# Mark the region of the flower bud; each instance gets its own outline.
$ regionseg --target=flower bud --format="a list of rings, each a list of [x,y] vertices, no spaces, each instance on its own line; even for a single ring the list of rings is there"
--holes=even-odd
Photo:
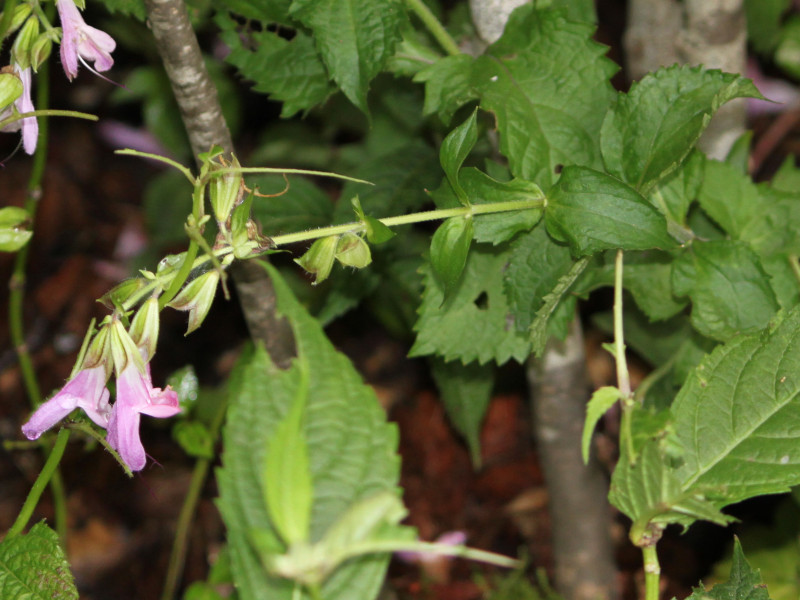
[[[23,85],[21,79],[17,75],[12,72],[0,72],[0,113],[5,108],[9,106],[23,94]]]
[[[354,233],[345,233],[339,240],[336,249],[335,257],[343,265],[358,268],[363,268],[370,264],[372,260],[369,246],[363,238]]]
[[[31,50],[39,35],[39,23],[38,19],[34,17],[30,17],[25,21],[16,38],[12,48],[12,54],[13,60],[18,66],[21,71],[31,66]]]
[[[10,25],[6,35],[13,34],[31,14],[31,7],[29,3],[25,2],[26,3],[20,3],[15,6]],[[5,12],[0,12],[0,19],[1,21]]]
[[[42,33],[36,40],[32,46],[30,52],[30,60],[32,69],[37,72],[39,67],[49,58],[52,48],[52,41],[47,33]]]
[[[294,261],[308,272],[315,275],[314,285],[324,281],[329,275],[333,265],[339,240],[339,236],[332,236],[316,240],[305,254],[300,258]]]
[[[178,310],[189,311],[189,321],[186,336],[200,326],[207,315],[213,301],[220,278],[220,273],[216,270],[212,270],[196,278],[185,286],[168,305]]]
[[[139,349],[144,349],[148,360],[154,356],[156,349],[159,331],[159,313],[158,302],[155,297],[150,297],[137,312],[133,320],[129,329],[129,333],[134,342]]]
[[[219,225],[221,230],[225,230],[225,224],[229,218],[235,206],[239,203],[244,191],[242,175],[229,173],[217,177],[213,177],[209,185],[209,193],[210,201],[215,218]],[[235,155],[229,165],[224,159],[219,160],[222,167],[239,167],[240,165]]]
[[[80,365],[75,365],[81,369],[88,369],[97,367],[104,364],[108,364],[109,354],[109,338],[107,326],[102,326],[89,344],[87,349],[80,362]]]
[[[124,327],[118,316],[114,314],[108,327],[109,333],[109,341],[110,353],[117,375],[120,376],[127,366],[132,362],[136,365],[140,372],[145,373],[145,365],[140,352],[136,344]]]

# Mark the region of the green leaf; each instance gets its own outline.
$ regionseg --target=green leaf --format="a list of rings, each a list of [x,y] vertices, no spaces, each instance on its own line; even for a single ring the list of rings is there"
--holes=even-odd
[[[469,204],[481,204],[499,202],[524,201],[538,200],[544,202],[544,195],[538,186],[531,182],[519,179],[508,181],[499,181],[473,167],[462,168],[459,175],[460,184],[466,195]],[[495,245],[508,241],[518,233],[532,229],[540,220],[543,213],[542,209],[533,208],[519,211],[476,215],[474,219],[473,237],[476,241],[490,243]],[[439,208],[451,208],[461,206],[451,186],[446,180],[440,187],[430,194]]]
[[[226,14],[218,13],[215,19],[221,30],[220,37],[232,50],[225,60],[236,67],[243,77],[254,82],[253,90],[266,93],[274,100],[283,102],[281,117],[288,118],[300,111],[305,111],[325,101],[334,91],[334,87],[330,84],[327,70],[315,47],[313,38],[299,29],[289,42],[273,31],[250,31],[246,37],[237,32],[238,24]]]
[[[475,90],[471,87],[471,69],[474,58],[467,54],[460,54],[440,58],[416,74],[413,81],[425,83],[425,98],[423,112],[426,116],[436,113],[445,125],[449,124],[456,111],[465,104],[477,98]]]
[[[548,233],[558,240],[568,243],[575,256],[586,256],[605,249],[619,249],[632,250],[654,248],[670,248],[677,245],[667,233],[665,218],[637,192],[626,184],[606,174],[584,167],[566,167],[556,185],[550,190],[545,215]]]
[[[739,336],[714,350],[690,375],[673,404],[674,428],[685,450],[678,474],[684,489],[715,490],[718,507],[759,495],[781,493],[800,482],[800,435],[796,426],[796,416],[800,407],[800,309],[796,308],[773,330],[749,336]]]
[[[0,544],[0,596],[5,600],[77,600],[79,596],[65,555],[56,533],[43,522],[34,525],[27,534],[7,537]]]
[[[299,359],[307,362],[309,370],[308,396],[304,424],[314,496],[311,512],[310,541],[319,541],[334,523],[359,501],[383,491],[396,493],[399,474],[396,427],[386,422],[386,415],[371,389],[364,384],[348,359],[334,350],[318,323],[302,308],[272,267],[265,266],[273,280],[279,313],[288,320],[293,332]],[[219,507],[227,528],[235,584],[242,600],[253,600],[267,597],[272,600],[293,599],[293,583],[266,572],[248,535],[252,530],[262,530],[275,537],[276,530],[263,500],[263,466],[268,446],[291,408],[300,384],[297,361],[286,371],[273,364],[264,350],[258,348],[252,355],[242,360],[231,378],[228,417],[223,431],[224,449],[221,468],[217,471],[220,490]],[[389,555],[356,557],[340,567],[322,586],[322,596],[327,600],[349,600],[374,598],[382,582]]]
[[[0,251],[5,252],[15,252],[22,248],[32,237],[33,232],[21,228],[29,219],[29,215],[24,209],[17,207],[10,206],[0,209]]]
[[[477,246],[470,251],[462,279],[450,298],[445,303],[442,285],[429,268],[424,269],[425,289],[417,323],[414,328],[417,333],[417,338],[409,353],[410,356],[439,355],[446,361],[460,360],[464,364],[477,361],[482,365],[492,360],[502,365],[512,357],[520,363],[528,357],[530,345],[526,336],[517,332],[502,288],[503,269],[508,259],[508,252],[484,246]]]
[[[582,457],[585,464],[588,464],[589,455],[592,437],[596,424],[609,409],[621,398],[621,394],[618,388],[610,386],[605,386],[595,390],[587,406],[587,410],[582,437]]]
[[[733,559],[729,578],[727,582],[716,585],[707,591],[701,587],[695,588],[687,600],[769,600],[770,597],[766,585],[762,581],[760,571],[752,569],[745,557],[739,539],[734,537]]]
[[[456,362],[446,362],[435,358],[431,360],[432,373],[449,418],[455,428],[465,439],[469,448],[473,467],[478,470],[481,465],[481,453],[480,436],[481,428],[491,397],[491,393],[494,383],[495,370],[493,365],[466,365]]]
[[[311,29],[318,50],[330,74],[350,101],[365,113],[369,113],[367,105],[367,93],[370,81],[380,72],[394,53],[395,47],[401,38],[401,31],[406,18],[404,6],[400,0],[293,0],[289,14]]]
[[[464,161],[474,146],[477,140],[477,109],[475,109],[470,116],[460,125],[451,131],[445,138],[442,143],[439,154],[440,162],[448,180],[461,204],[465,206],[469,206],[469,198],[459,182],[459,171]]]
[[[656,535],[668,524],[679,524],[687,527],[697,519],[701,519],[724,525],[736,519],[722,513],[699,493],[685,491],[674,469],[669,466],[669,462],[658,440],[651,440],[642,447],[634,462],[631,461],[624,444],[612,477],[609,501],[633,521],[629,538],[636,544],[645,541],[648,536]]]
[[[699,151],[694,150],[678,169],[660,181],[653,189],[648,196],[648,201],[662,213],[667,220],[668,231],[677,239],[682,241],[691,239],[691,234],[687,231],[679,231],[686,228],[686,220],[689,207],[697,197],[704,175],[705,156]]]
[[[512,173],[516,176],[536,183],[546,191],[556,179],[559,166],[577,164],[600,168],[601,162],[597,140],[605,111],[614,99],[614,92],[608,80],[619,68],[603,56],[607,49],[593,41],[594,26],[566,21],[560,11],[537,10],[532,2],[514,11],[507,22],[503,35],[473,66],[472,86],[480,96],[480,107],[496,115],[502,153],[508,158]]]
[[[702,334],[722,342],[742,333],[747,333],[765,327],[779,308],[770,284],[769,277],[762,267],[758,258],[746,243],[721,239],[720,241],[696,242],[673,264],[672,283],[675,297],[688,296],[692,302],[691,324]]]
[[[292,0],[223,0],[220,2],[215,3],[215,7],[238,14],[248,19],[266,22],[274,22],[286,25],[290,25],[289,10]]]
[[[145,4],[143,0],[101,0],[103,5],[112,13],[120,13],[127,16],[132,16],[140,21],[144,22],[147,15]]]
[[[745,0],[744,4],[748,34],[748,40],[753,46],[757,52],[764,54],[772,52],[781,40],[782,16],[791,7],[791,0]]]
[[[322,227],[331,223],[334,208],[329,196],[309,180],[298,177],[291,178],[287,189],[285,179],[278,175],[262,175],[247,178],[248,187],[255,188],[262,194],[280,194],[279,196],[267,198],[254,198],[252,215],[262,226],[265,234],[272,235]]]
[[[430,253],[431,265],[444,290],[444,299],[448,298],[458,283],[465,266],[472,239],[473,221],[471,217],[452,217],[443,222],[437,229],[432,238]]]
[[[699,191],[698,200],[701,207],[720,227],[734,239],[742,239],[742,234],[747,227],[763,210],[759,197],[758,188],[749,178],[734,166],[727,163],[709,160],[706,165],[703,183]]]
[[[664,177],[679,167],[691,151],[713,115],[722,104],[736,98],[744,97],[763,98],[750,80],[737,75],[695,67],[674,65],[649,74],[633,85],[627,94],[620,94],[614,108],[606,115],[602,129],[601,140],[603,159],[609,173],[627,182],[645,195]]]
[[[177,421],[173,426],[172,433],[173,437],[181,447],[186,454],[193,457],[210,459],[214,458],[213,438],[207,428],[201,423],[197,421]]]
[[[369,242],[377,245],[385,242],[397,235],[390,228],[377,219],[365,214],[359,200],[358,196],[354,196],[351,200],[351,204],[358,220],[364,224],[366,236]]]

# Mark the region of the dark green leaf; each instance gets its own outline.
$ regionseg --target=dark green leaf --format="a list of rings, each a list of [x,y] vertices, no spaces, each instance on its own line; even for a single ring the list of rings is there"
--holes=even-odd
[[[442,143],[439,154],[440,162],[448,180],[461,204],[469,206],[469,199],[459,182],[459,172],[464,161],[474,146],[477,140],[477,108],[463,123],[454,129],[447,135]]]
[[[692,324],[702,334],[717,340],[725,341],[741,333],[747,333],[765,327],[779,308],[770,284],[769,277],[762,267],[758,258],[746,243],[724,240],[705,242],[696,242],[673,264],[672,283],[675,296],[688,296],[692,302]]]
[[[686,233],[682,236],[673,231],[675,227],[685,227],[687,214],[691,204],[697,197],[704,175],[705,156],[699,151],[695,150],[681,166],[681,167],[660,181],[648,196],[648,200],[664,215],[668,223],[668,229],[672,235],[678,239],[686,236],[687,242],[691,236]]]
[[[256,188],[263,194],[281,194],[274,197],[265,198],[259,197],[253,200],[252,215],[262,226],[265,234],[274,235],[316,228],[330,224],[333,216],[334,206],[329,196],[310,181],[296,176],[289,179],[288,186],[286,180],[278,175],[262,175],[247,178],[247,187]],[[285,189],[285,193],[280,192]]]
[[[687,600],[769,600],[770,597],[766,585],[762,581],[760,572],[750,566],[745,557],[739,540],[735,537],[734,542],[733,559],[729,578],[726,583],[717,584],[707,591],[701,587],[695,588]]]
[[[419,71],[414,77],[414,82],[425,82],[425,99],[423,112],[426,116],[437,113],[444,124],[448,125],[456,111],[466,103],[477,98],[475,90],[471,86],[471,66],[474,60],[469,54],[459,54],[438,59],[427,67]]]
[[[430,260],[435,275],[442,285],[445,299],[450,295],[458,283],[465,266],[472,239],[472,231],[473,223],[472,218],[464,217],[453,217],[443,222],[435,232],[431,241]]]
[[[762,97],[751,81],[738,75],[695,67],[675,65],[652,73],[632,85],[628,94],[620,94],[616,105],[607,115],[603,124],[601,140],[603,157],[608,172],[627,182],[646,195],[664,177],[676,169],[691,151],[714,113],[724,102],[741,97]]]
[[[79,596],[65,555],[56,533],[43,522],[34,525],[27,534],[7,537],[0,544],[0,597],[6,600],[77,600]]]
[[[748,34],[748,40],[759,53],[769,53],[773,51],[781,39],[782,15],[791,7],[791,0],[745,0],[744,4]]]
[[[289,10],[292,0],[216,0],[215,7],[219,10],[224,10],[232,12],[242,16],[248,19],[265,22],[273,22],[286,25],[290,25]]]
[[[626,184],[606,174],[584,167],[566,167],[557,183],[549,192],[545,216],[548,231],[555,239],[568,243],[575,256],[586,256],[605,249],[619,249],[632,250],[654,248],[671,248],[677,245],[667,233],[665,218],[637,192]]]

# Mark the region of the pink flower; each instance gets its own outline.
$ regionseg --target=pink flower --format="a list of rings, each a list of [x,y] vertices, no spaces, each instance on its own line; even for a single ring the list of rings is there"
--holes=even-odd
[[[78,59],[86,65],[86,61],[94,62],[94,69],[99,72],[108,71],[113,65],[113,59],[110,53],[117,47],[114,39],[107,33],[87,25],[73,0],[57,0],[56,5],[62,25],[62,38],[60,52],[62,63],[66,76],[71,80],[78,75]]]
[[[180,408],[177,393],[168,386],[164,391],[152,386],[149,364],[145,365],[145,373],[141,372],[134,361],[130,360],[117,379],[117,397],[112,409],[108,424],[108,441],[132,471],[140,471],[146,465],[146,457],[139,435],[140,413],[159,418],[169,418],[180,412]]]
[[[36,117],[28,117],[14,122],[2,129],[9,132],[22,130],[23,148],[27,154],[32,155],[35,151],[38,139],[38,123]],[[14,103],[16,110],[20,113],[25,113],[34,111],[31,95],[32,82],[31,71],[30,67],[20,70],[18,65],[14,64],[14,70],[16,74],[20,79],[23,85],[23,93]],[[12,115],[10,107],[0,113],[0,121]]]
[[[37,439],[42,433],[55,425],[75,409],[80,407],[100,427],[107,427],[111,410],[109,403],[109,392],[105,387],[107,377],[105,368],[102,364],[96,367],[81,370],[54,396],[39,407],[22,427],[23,432],[29,440]]]

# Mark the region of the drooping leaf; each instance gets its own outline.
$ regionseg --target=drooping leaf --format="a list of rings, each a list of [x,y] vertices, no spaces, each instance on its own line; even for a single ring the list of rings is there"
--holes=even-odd
[[[584,167],[573,166],[564,168],[561,178],[549,192],[545,216],[548,232],[557,240],[568,243],[575,256],[586,256],[605,249],[617,249],[634,250],[654,248],[668,249],[677,246],[676,242],[668,235],[664,217],[636,191],[621,181],[604,173]]]
[[[607,49],[592,40],[593,26],[568,21],[561,11],[536,9],[533,2],[514,11],[507,22],[503,35],[473,66],[472,86],[479,95],[481,108],[495,113],[502,152],[509,160],[512,173],[516,176],[537,183],[545,192],[556,179],[558,166],[577,164],[600,168],[601,162],[597,140],[605,110],[613,102],[614,92],[608,80],[619,68],[603,56]]]
[[[27,534],[7,537],[0,544],[0,596],[5,600],[77,600],[79,596],[65,555],[56,533],[43,522],[34,525]]]
[[[290,9],[290,14],[312,30],[316,46],[328,71],[350,101],[364,113],[368,113],[367,96],[370,81],[380,72],[394,53],[395,46],[401,40],[401,29],[406,17],[403,3],[398,0],[294,0]]]
[[[701,587],[695,588],[687,600],[703,600],[707,599],[718,600],[771,600],[767,587],[763,582],[759,571],[752,568],[746,559],[739,540],[735,537],[734,542],[733,559],[729,578],[727,582],[714,585],[709,591]]]
[[[713,493],[718,507],[759,495],[781,493],[800,482],[800,429],[797,425],[800,406],[800,308],[794,308],[774,330],[747,336],[739,336],[715,349],[689,376],[673,405],[674,428],[685,450],[682,456],[683,463],[677,474],[685,490],[706,490],[707,495]]]
[[[674,65],[649,74],[633,85],[628,93],[619,95],[615,106],[605,117],[601,138],[603,160],[609,173],[627,182],[645,195],[664,177],[676,169],[691,151],[714,113],[724,102],[741,97],[762,97],[751,81],[738,75],[695,67]]]
[[[587,411],[583,430],[581,450],[584,463],[588,463],[591,442],[595,427],[604,414],[620,399],[621,395],[618,388],[611,386],[605,386],[596,390],[593,394],[587,406]]]
[[[480,433],[486,411],[488,407],[494,382],[494,365],[464,365],[458,362],[447,362],[434,358],[431,362],[433,375],[449,418],[458,432],[464,437],[469,448],[473,465],[477,470],[481,464],[481,456]]]
[[[455,128],[445,137],[440,148],[439,159],[446,176],[459,201],[462,205],[469,206],[468,196],[459,183],[459,172],[464,161],[474,146],[477,140],[477,108],[462,124]]]
[[[444,292],[444,298],[447,299],[458,283],[466,263],[472,239],[473,219],[468,217],[452,217],[442,223],[432,237],[430,253],[430,260],[433,271],[441,284]]]
[[[508,251],[482,246],[471,248],[462,278],[452,295],[445,301],[442,285],[429,268],[425,269],[425,289],[417,323],[414,328],[417,333],[417,339],[409,352],[410,356],[439,355],[447,361],[459,360],[466,364],[477,360],[481,365],[493,360],[501,365],[512,357],[521,363],[528,355],[530,346],[526,335],[518,333],[514,325],[502,287],[503,270],[508,258]]]
[[[309,384],[304,427],[314,492],[310,529],[310,541],[319,541],[330,526],[354,504],[381,491],[396,493],[399,465],[396,428],[390,425],[372,390],[364,385],[349,360],[334,350],[316,321],[305,312],[273,269],[267,266],[275,286],[278,312],[288,320],[293,332],[298,353],[309,365]],[[274,537],[276,531],[267,511],[262,493],[262,468],[268,444],[288,412],[300,381],[297,364],[285,371],[275,367],[264,350],[258,349],[250,357],[243,360],[231,378],[229,417],[223,432],[224,443],[223,466],[218,472],[220,491],[219,506],[228,531],[234,579],[242,600],[293,598],[293,585],[290,581],[267,574],[249,537],[249,531],[260,530]],[[353,559],[338,569],[322,586],[323,598],[347,600],[374,598],[382,582],[388,556],[371,555]]]
[[[747,333],[765,327],[778,309],[778,305],[771,287],[769,277],[754,252],[743,242],[722,240],[693,243],[686,253],[673,263],[672,283],[675,296],[688,296],[692,302],[691,324],[702,334],[717,340],[725,341],[741,333]]]

